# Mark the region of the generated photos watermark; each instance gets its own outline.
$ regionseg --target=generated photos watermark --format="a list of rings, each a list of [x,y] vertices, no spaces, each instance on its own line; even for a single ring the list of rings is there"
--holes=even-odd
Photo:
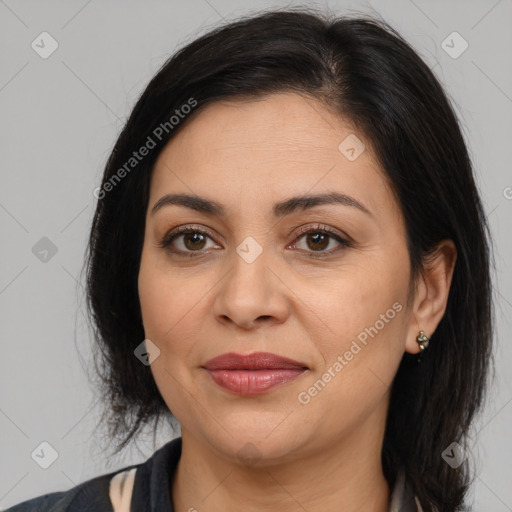
[[[94,188],[93,193],[94,197],[99,200],[103,199],[107,193],[113,190],[117,184],[133,170],[157,145],[157,141],[159,142],[174,129],[180,124],[198,103],[197,100],[191,97],[175,111],[168,121],[163,122],[158,125],[147,138],[143,145],[137,151],[133,151],[132,156],[100,187]]]
[[[357,335],[357,340],[353,340],[349,349],[345,351],[342,355],[338,355],[335,362],[322,374],[321,378],[317,379],[314,384],[304,391],[301,391],[298,395],[298,400],[302,405],[306,405],[324,389],[354,358],[364,347],[368,345],[369,337],[372,339],[404,308],[399,302],[395,302],[384,314],[380,314],[379,319],[371,326],[366,328]]]

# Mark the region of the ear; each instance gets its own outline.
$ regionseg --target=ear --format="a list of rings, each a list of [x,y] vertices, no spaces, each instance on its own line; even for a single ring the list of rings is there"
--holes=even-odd
[[[418,276],[416,284],[416,291],[413,302],[405,348],[407,352],[415,354],[421,351],[416,339],[421,329],[430,338],[436,329],[445,312],[457,255],[456,247],[452,240],[442,240],[432,253],[428,255],[424,263],[424,272]]]

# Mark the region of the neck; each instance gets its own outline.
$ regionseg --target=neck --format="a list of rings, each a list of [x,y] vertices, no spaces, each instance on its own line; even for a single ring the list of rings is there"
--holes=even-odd
[[[293,512],[304,510],[311,512],[342,510],[346,512],[389,512],[390,489],[382,471],[381,459],[382,433],[375,437],[375,424],[370,429],[360,425],[356,432],[323,450],[312,449],[297,461],[247,466],[221,456],[207,444],[200,441],[182,428],[182,452],[172,484],[173,503],[176,512],[212,512],[242,509],[247,512],[266,511]]]

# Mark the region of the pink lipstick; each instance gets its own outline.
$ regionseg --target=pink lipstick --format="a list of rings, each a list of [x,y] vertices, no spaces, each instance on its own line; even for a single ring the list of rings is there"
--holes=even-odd
[[[203,366],[216,384],[229,391],[242,396],[249,396],[263,393],[294,380],[309,368],[305,364],[288,358],[265,352],[259,352],[247,355],[232,353],[223,354],[208,361]]]

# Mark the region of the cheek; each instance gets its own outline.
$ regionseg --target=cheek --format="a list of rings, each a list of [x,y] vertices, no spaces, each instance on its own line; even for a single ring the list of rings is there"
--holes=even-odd
[[[176,376],[180,374],[180,382],[188,381],[190,377],[186,366],[200,364],[197,347],[208,343],[208,332],[204,327],[211,313],[211,296],[219,279],[217,275],[209,272],[190,272],[185,269],[170,268],[168,264],[162,262],[159,254],[142,255],[138,281],[139,293],[145,336],[154,342],[160,350],[160,358],[151,366],[157,382],[166,381],[170,378],[164,369]]]
[[[322,357],[322,363],[319,367],[319,371],[329,371],[342,378],[336,380],[341,386],[341,381],[350,381],[355,386],[350,386],[354,393],[359,389],[365,390],[372,382],[384,389],[392,380],[404,351],[407,318],[406,305],[408,278],[399,268],[390,269],[387,265],[381,269],[367,266],[354,267],[337,280],[331,282],[322,294],[318,294],[317,300],[310,299],[316,306],[316,315],[323,320],[326,329],[323,336],[317,334],[315,342]]]
[[[161,352],[151,365],[151,371],[156,384],[167,406],[180,421],[186,421],[189,413],[188,396],[184,390],[193,389],[193,383],[184,363],[189,360],[197,335],[199,324],[191,319],[201,305],[201,297],[205,293],[195,293],[196,287],[192,286],[190,280],[185,280],[175,272],[171,273],[153,258],[143,252],[138,279],[138,286],[145,336],[156,344]]]
[[[306,404],[299,409],[311,417],[321,418],[326,430],[350,430],[379,408],[389,390],[403,354],[403,337],[406,312],[404,304],[400,301],[394,301],[391,295],[381,296],[379,301],[375,300],[371,307],[355,300],[351,302],[337,303],[342,308],[346,307],[337,318],[333,312],[327,320],[336,334],[328,337],[330,341],[325,342],[325,337],[317,337],[316,342],[322,361],[315,369],[314,374],[300,390],[299,403]]]
[[[168,269],[162,268],[161,263],[154,261],[150,255],[143,254],[139,271],[138,284],[139,296],[143,321],[146,337],[153,338],[158,345],[163,345],[181,329],[190,323],[183,321],[187,316],[199,303],[201,296],[200,290],[193,286],[176,272],[170,273]]]
[[[365,264],[363,265],[352,265],[336,276],[332,275],[324,281],[317,281],[317,286],[309,288],[307,302],[311,305],[318,317],[324,321],[324,325],[328,328],[333,340],[333,349],[343,345],[343,340],[351,339],[372,326],[377,322],[379,330],[388,330],[389,324],[396,323],[394,319],[400,316],[396,310],[400,309],[405,310],[405,303],[407,287],[406,277],[396,269],[390,271],[389,267],[379,268]],[[400,304],[393,309],[394,302]],[[382,329],[384,321],[386,329]]]

